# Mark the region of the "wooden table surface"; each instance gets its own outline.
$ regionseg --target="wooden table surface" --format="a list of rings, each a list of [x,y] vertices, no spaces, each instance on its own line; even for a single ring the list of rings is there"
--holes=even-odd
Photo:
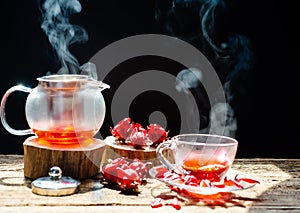
[[[221,206],[209,206],[202,203],[192,204],[182,203],[180,211],[170,206],[165,206],[158,208],[151,208],[150,203],[159,192],[170,189],[159,181],[151,179],[147,179],[147,184],[141,186],[141,192],[136,195],[125,195],[116,190],[107,188],[100,183],[99,177],[83,180],[77,193],[71,195],[59,197],[40,196],[31,192],[31,181],[24,178],[23,170],[24,164],[22,155],[0,155],[0,212],[105,212],[167,212],[240,212],[300,212],[300,159],[236,159],[232,168],[250,175],[261,182],[249,189],[234,192],[236,199],[241,205],[237,206],[227,202],[227,207]]]

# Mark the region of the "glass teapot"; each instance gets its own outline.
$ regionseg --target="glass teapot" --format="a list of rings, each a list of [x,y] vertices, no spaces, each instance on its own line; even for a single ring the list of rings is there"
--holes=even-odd
[[[101,92],[102,90],[110,88],[110,86],[100,81],[95,80],[85,75],[76,75],[69,74],[65,75],[51,75],[38,78],[38,86],[32,89],[21,85],[14,86],[7,90],[2,99],[1,104],[1,109],[0,114],[2,123],[6,130],[12,134],[19,135],[35,134],[38,138],[55,143],[69,143],[76,142],[81,138],[90,138],[94,137],[101,127],[104,120],[106,109],[105,102]],[[10,127],[6,120],[5,113],[5,106],[8,96],[15,91],[20,91],[30,93],[26,99],[25,110],[26,119],[30,128],[25,130],[16,130]]]

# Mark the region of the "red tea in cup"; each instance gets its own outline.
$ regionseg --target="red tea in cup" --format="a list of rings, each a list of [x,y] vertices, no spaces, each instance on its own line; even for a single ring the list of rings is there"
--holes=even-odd
[[[229,137],[223,136],[204,134],[182,134],[174,137],[170,140],[163,143],[158,146],[156,151],[159,159],[163,165],[167,167],[169,171],[174,171],[182,173],[188,173],[194,176],[199,180],[207,179],[211,182],[217,182],[222,181],[225,177],[234,160],[236,154],[238,142],[234,139]],[[175,164],[171,164],[169,160],[163,154],[166,149],[171,149],[172,151]]]
[[[184,160],[182,164],[182,168],[186,171],[190,172],[190,174],[194,175],[198,180],[205,179],[209,180],[212,182],[218,182],[222,180],[226,174],[230,167],[230,163],[229,161],[225,159],[223,160],[216,158],[209,159],[205,160],[199,158],[198,154],[196,154],[192,152],[192,153],[187,156]]]

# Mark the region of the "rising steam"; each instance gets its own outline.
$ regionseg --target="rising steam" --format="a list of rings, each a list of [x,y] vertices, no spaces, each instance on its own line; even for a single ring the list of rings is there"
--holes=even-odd
[[[44,31],[48,37],[49,41],[56,52],[59,59],[61,63],[61,68],[58,72],[58,74],[78,74],[79,70],[79,64],[76,58],[70,53],[69,48],[70,45],[79,42],[83,42],[87,41],[88,37],[87,33],[82,27],[75,25],[70,24],[69,18],[72,14],[80,12],[82,8],[80,2],[77,0],[46,0],[41,2],[42,22],[41,27]]]
[[[236,101],[239,95],[243,95],[244,90],[239,82],[241,76],[251,69],[253,64],[253,54],[251,50],[249,40],[244,36],[237,34],[230,33],[226,36],[221,38],[218,33],[217,21],[227,18],[222,16],[227,13],[226,3],[222,0],[172,0],[165,2],[158,0],[157,5],[156,20],[163,25],[167,33],[180,38],[189,42],[196,46],[209,60],[216,70],[223,85],[223,89],[228,103],[218,103],[214,106],[211,106],[209,117],[208,127],[199,131],[202,132],[210,131],[210,133],[220,134],[234,137],[237,128],[237,124],[234,111],[237,105]],[[175,87],[180,92],[184,92],[188,89],[194,89],[201,83],[195,84],[201,79],[194,74],[198,72],[194,72],[189,68],[178,73]]]
[[[188,91],[187,90],[191,88],[196,88],[201,84],[202,76],[202,72],[197,68],[187,68],[189,69],[185,69],[178,73],[175,85],[176,90],[180,92],[185,92],[187,95]]]

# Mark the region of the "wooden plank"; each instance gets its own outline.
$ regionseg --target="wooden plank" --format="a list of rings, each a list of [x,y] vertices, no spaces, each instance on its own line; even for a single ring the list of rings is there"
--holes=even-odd
[[[102,212],[109,213],[130,213],[134,212],[153,213],[168,213],[189,212],[198,213],[196,212],[215,213],[244,213],[255,212],[266,213],[264,212],[273,213],[284,212],[295,213],[300,213],[300,208],[289,208],[291,207],[285,208],[286,207],[276,208],[271,207],[257,208],[250,207],[242,208],[238,207],[228,208],[217,207],[215,208],[203,207],[199,208],[198,206],[186,206],[182,207],[179,211],[169,206],[158,208],[160,209],[153,209],[147,206],[62,206],[30,206],[20,207],[0,207],[0,212],[13,213],[17,212],[28,213],[26,212],[33,213],[43,213],[41,212],[53,213],[62,212],[67,213],[82,212],[97,213]]]
[[[31,181],[25,178],[23,172],[23,156],[19,155],[0,155],[0,212],[10,212],[21,211],[40,212],[42,211],[53,212],[64,207],[64,212],[84,211],[95,212],[103,211],[106,212],[130,212],[134,211],[153,212],[158,210],[150,208],[150,203],[158,192],[169,189],[157,180],[149,179],[146,185],[141,186],[141,193],[137,195],[125,195],[116,190],[110,189],[103,186],[100,181],[99,176],[94,178],[81,181],[80,189],[78,193],[69,196],[57,197],[50,197],[40,196],[32,193],[30,186]],[[250,189],[235,192],[236,195],[250,199],[249,201],[245,201],[245,207],[228,207],[230,208],[217,207],[212,211],[217,212],[275,212],[287,210],[290,212],[300,212],[300,159],[236,159],[233,166],[233,169],[243,172],[262,182]],[[208,213],[211,209],[206,206],[183,206],[181,207],[188,212],[197,212],[204,210]],[[160,212],[167,212],[178,211],[167,205],[167,207],[158,208]],[[257,201],[250,201],[255,198]]]
[[[89,212],[89,213],[93,212],[97,213],[101,212],[118,213],[130,213],[134,212],[153,213],[157,212],[164,213],[177,213],[181,211],[184,212],[198,212],[229,213],[244,213],[249,212],[249,208],[243,208],[245,209],[237,208],[229,208],[231,209],[218,208],[212,209],[208,207],[198,208],[200,207],[192,206],[184,207],[179,211],[169,206],[158,208],[160,209],[153,209],[147,206],[67,206],[62,209],[62,207],[45,207],[37,206],[39,207],[33,206],[35,207],[26,207],[0,208],[0,212],[20,212],[24,213],[28,212],[32,213],[49,212],[47,213],[68,212],[72,213],[77,212]]]

